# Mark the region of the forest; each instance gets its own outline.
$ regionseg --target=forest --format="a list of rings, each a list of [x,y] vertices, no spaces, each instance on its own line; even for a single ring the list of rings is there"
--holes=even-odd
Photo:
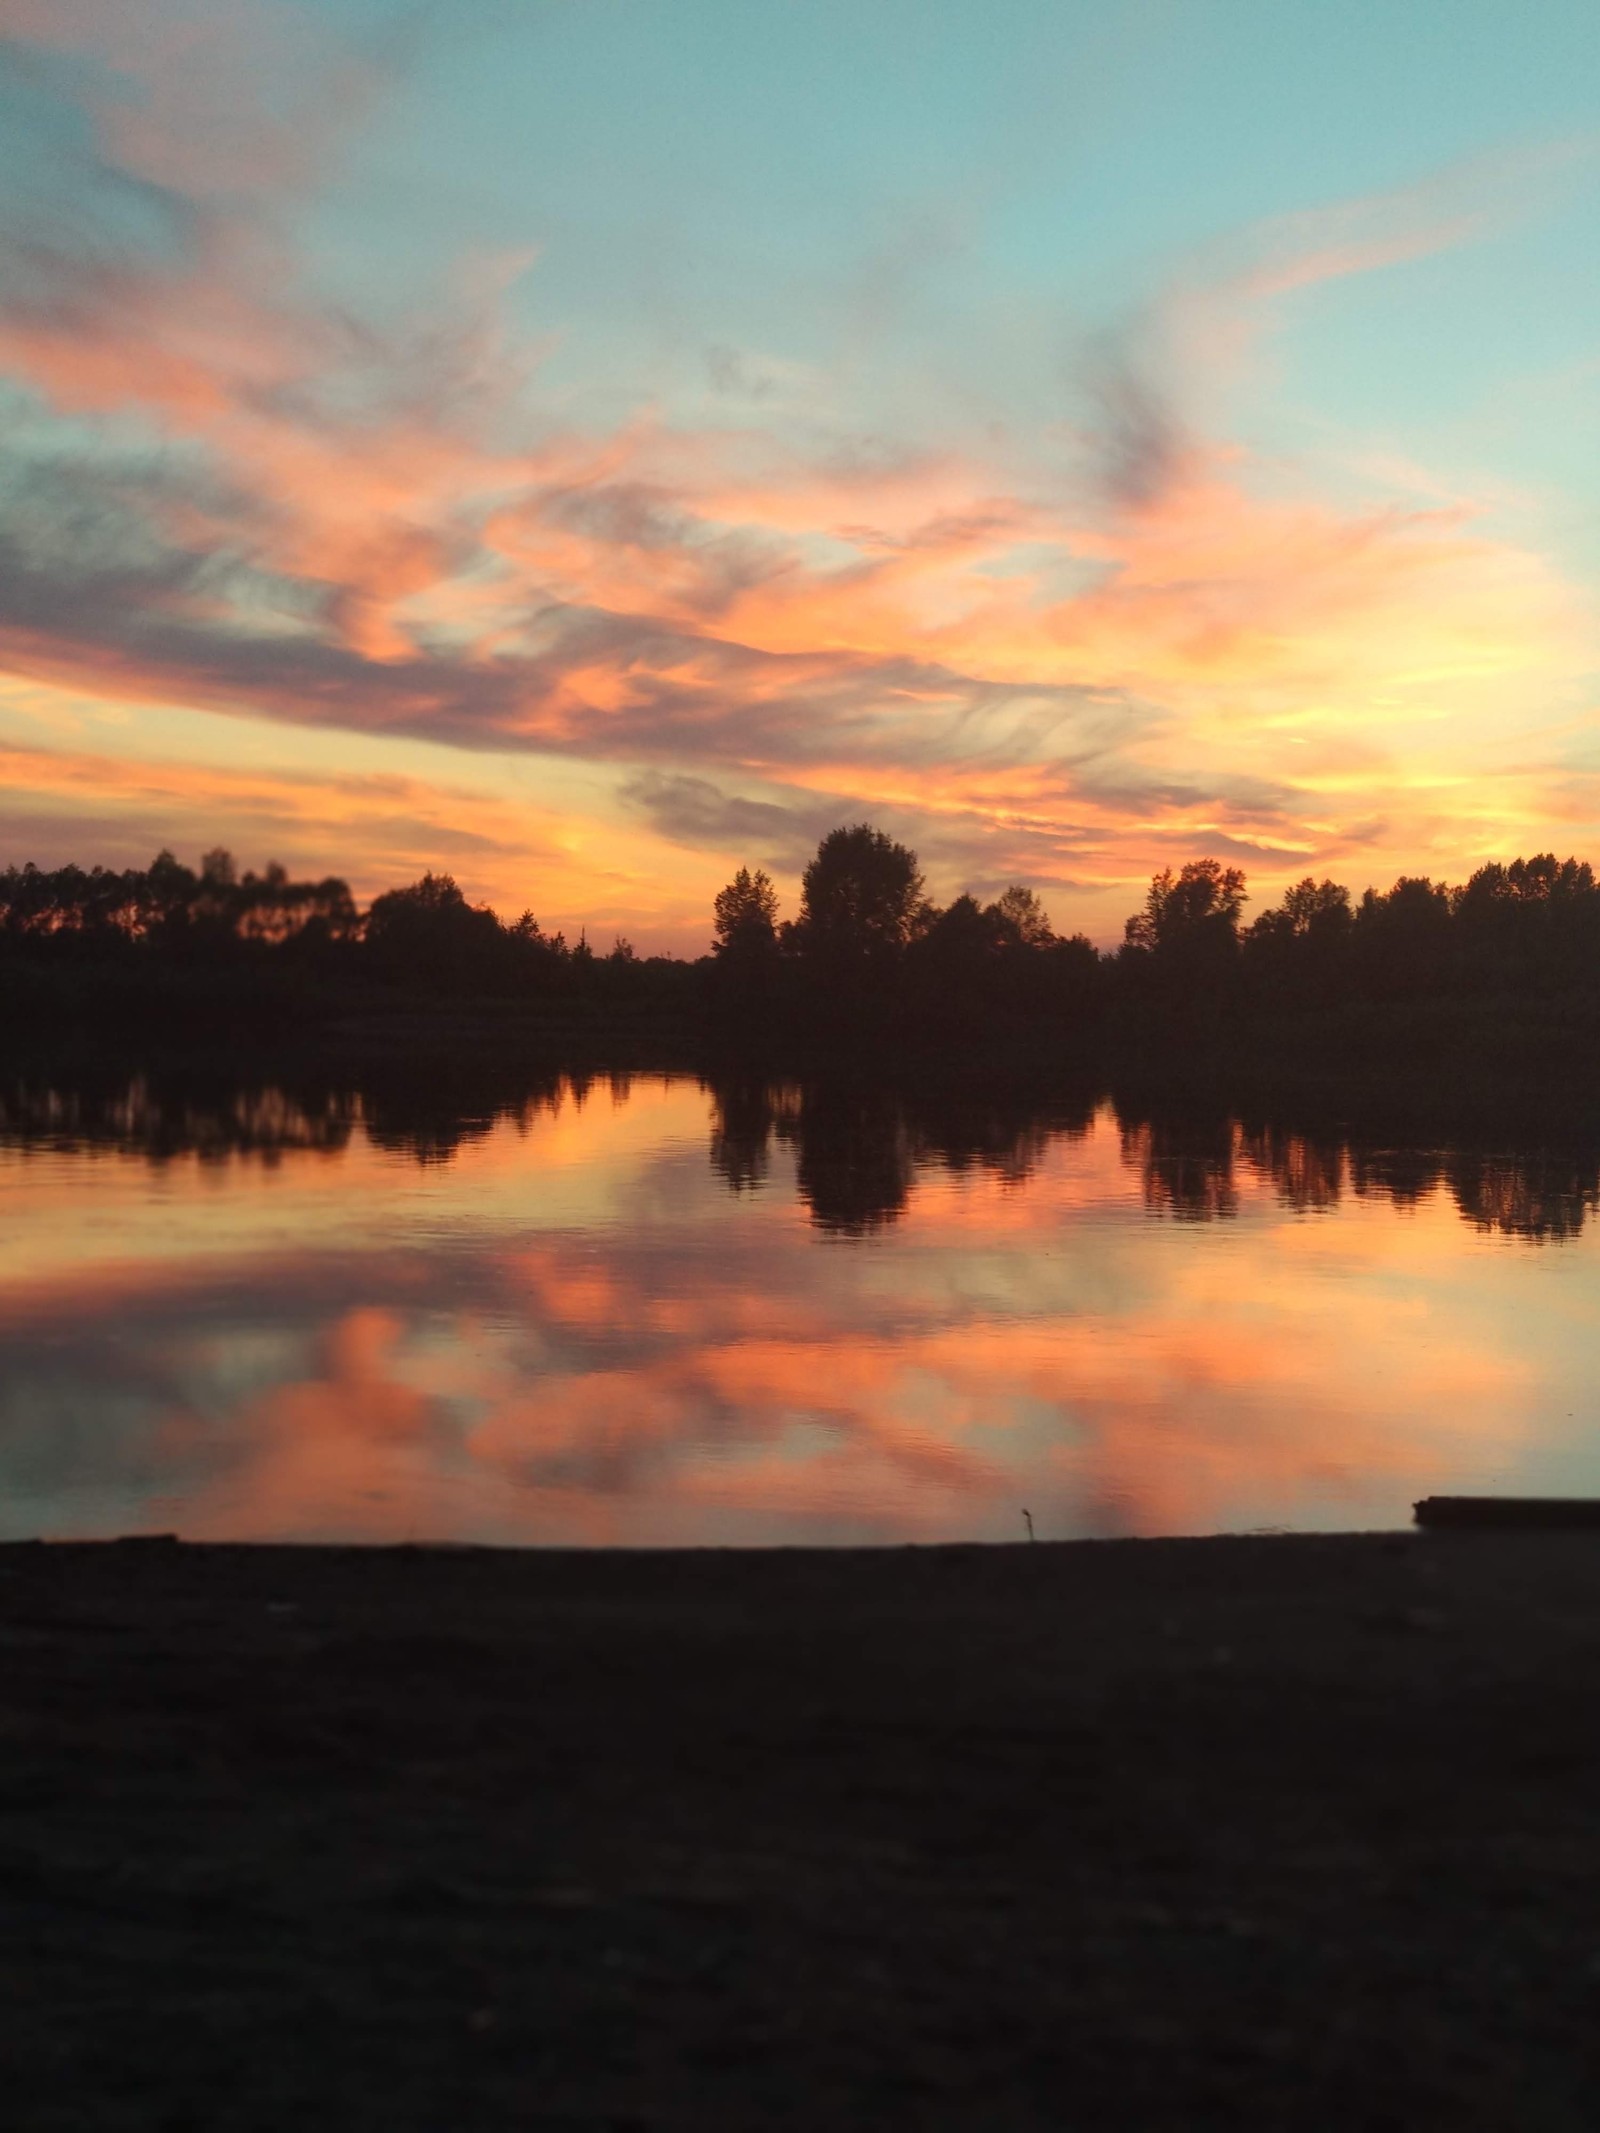
[[[1600,890],[1589,862],[1546,854],[1483,865],[1462,885],[1405,876],[1381,892],[1308,877],[1250,920],[1245,873],[1210,856],[1157,872],[1114,952],[1056,932],[1035,891],[1016,883],[988,902],[963,892],[942,908],[929,898],[916,854],[878,828],[856,823],[826,835],[804,873],[797,915],[781,919],[776,888],[765,871],[742,866],[713,902],[708,953],[694,960],[638,956],[622,938],[603,951],[543,930],[530,910],[508,923],[441,873],[378,895],[363,910],[343,879],[294,880],[279,865],[241,873],[227,851],[211,851],[194,870],[164,851],[147,869],[14,866],[0,873],[0,1004],[11,1032],[75,1022],[189,1032],[213,1018],[242,1031],[305,1029],[367,1010],[473,1003],[590,1024],[663,1022],[714,1041],[989,1044],[1026,1038],[1155,1054],[1175,1033],[1208,1044],[1308,1041],[1380,1050],[1396,1036],[1558,1028],[1584,1041],[1600,1024]]]

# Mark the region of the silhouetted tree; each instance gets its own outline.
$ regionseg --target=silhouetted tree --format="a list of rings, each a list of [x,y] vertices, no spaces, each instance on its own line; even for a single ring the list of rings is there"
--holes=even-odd
[[[861,968],[891,961],[925,926],[928,916],[923,880],[915,854],[880,830],[861,824],[837,829],[823,839],[803,878],[799,932],[805,952],[837,968]]]
[[[1252,931],[1312,940],[1322,937],[1343,938],[1352,922],[1350,891],[1326,877],[1320,884],[1308,876],[1285,892],[1281,906],[1258,917]]]
[[[276,946],[350,939],[357,930],[357,913],[347,885],[342,880],[295,881],[275,862],[261,875],[239,874],[231,855],[220,848],[207,854],[197,875],[164,851],[147,870],[115,871],[68,866],[48,873],[31,865],[0,874],[0,936],[88,948],[101,955],[134,943],[187,956],[202,950],[213,957],[239,945]]]
[[[769,1026],[778,987],[781,940],[777,921],[778,899],[773,883],[764,870],[741,866],[732,880],[715,896],[713,917],[714,933],[708,995],[714,1011],[726,1026],[739,1028],[746,1037]]]
[[[1452,898],[1461,979],[1478,992],[1591,992],[1600,973],[1600,895],[1589,863],[1544,854],[1503,864],[1494,861],[1480,868]]]
[[[1380,998],[1415,998],[1448,989],[1452,975],[1452,899],[1448,887],[1423,877],[1401,877],[1385,895],[1368,888],[1357,911],[1352,947],[1360,980],[1366,990]]]
[[[996,924],[1005,938],[1016,945],[1028,948],[1042,948],[1051,945],[1056,938],[1045,909],[1034,891],[1024,885],[1012,884],[987,908],[987,914]]]
[[[1008,943],[1009,935],[994,906],[982,907],[970,893],[962,893],[943,910],[932,912],[920,934],[921,945],[949,970],[974,969],[996,958]]]
[[[1126,920],[1121,965],[1125,991],[1209,1034],[1214,1032],[1232,989],[1239,950],[1238,919],[1247,894],[1243,871],[1208,857],[1186,863],[1175,877],[1169,868],[1153,876],[1143,909]]]
[[[492,910],[471,906],[451,875],[430,873],[409,887],[389,891],[374,899],[366,917],[365,940],[372,963],[387,976],[449,991],[463,991],[497,974],[502,930]]]
[[[169,850],[162,849],[148,871],[147,880],[149,916],[145,930],[152,932],[163,931],[171,934],[182,930],[187,924],[198,883],[196,875],[181,864]]]
[[[1153,877],[1143,910],[1125,921],[1126,945],[1149,952],[1188,947],[1201,936],[1233,940],[1247,891],[1244,873],[1209,857],[1185,863],[1176,878],[1168,868]]]
[[[229,892],[233,931],[243,940],[276,945],[295,943],[305,947],[354,940],[360,928],[356,905],[346,882],[337,877],[301,882],[293,881],[282,866],[272,862],[261,876],[247,871]]]
[[[1269,1002],[1328,1000],[1343,991],[1354,919],[1349,890],[1327,878],[1319,883],[1308,876],[1287,890],[1281,905],[1259,915],[1243,936],[1247,966],[1255,981],[1257,994]]]
[[[769,876],[762,870],[751,871],[741,865],[731,882],[714,899],[714,932],[713,953],[726,960],[749,965],[776,953],[778,898]]]
[[[992,1024],[995,1017],[1005,1012],[1015,973],[1009,966],[1018,943],[993,906],[983,907],[966,892],[929,918],[910,950],[911,997],[917,1020],[943,1034],[963,1037]]]

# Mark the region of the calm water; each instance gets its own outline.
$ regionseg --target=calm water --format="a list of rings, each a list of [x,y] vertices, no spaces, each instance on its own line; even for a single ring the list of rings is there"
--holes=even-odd
[[[1221,1116],[1153,1123],[1088,1098],[908,1104],[856,1090],[640,1078],[461,1094],[8,1085],[0,1103],[0,1526],[8,1537],[172,1530],[191,1536],[626,1544],[1022,1538],[1025,1505],[1040,1536],[1402,1525],[1418,1494],[1482,1488],[1600,1492],[1600,1410],[1592,1361],[1600,1318],[1600,1151],[1394,1146],[1249,1128]]]

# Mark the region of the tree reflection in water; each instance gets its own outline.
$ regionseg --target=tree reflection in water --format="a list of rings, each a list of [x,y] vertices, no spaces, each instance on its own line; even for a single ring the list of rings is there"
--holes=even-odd
[[[1192,1222],[1230,1217],[1238,1211],[1238,1197],[1234,1174],[1235,1130],[1230,1116],[1141,1115],[1119,1106],[1123,1160],[1140,1173],[1145,1205],[1153,1212]]]
[[[1600,1202],[1600,1152],[1593,1144],[1484,1149],[1459,1145],[1421,1155],[1395,1149],[1352,1154],[1352,1179],[1357,1193],[1385,1194],[1397,1205],[1411,1204],[1441,1186],[1448,1189],[1463,1217],[1479,1229],[1547,1243],[1575,1239]]]
[[[1144,1206],[1153,1214],[1191,1223],[1228,1219],[1239,1212],[1241,1171],[1271,1184],[1280,1202],[1300,1215],[1330,1212],[1347,1192],[1409,1208],[1441,1189],[1449,1192],[1463,1218],[1485,1231],[1552,1243],[1577,1236],[1600,1202],[1600,1134],[1575,1132],[1557,1145],[1514,1123],[1488,1144],[1462,1137],[1432,1145],[1391,1140],[1375,1128],[1293,1125],[1281,1119],[1239,1118],[1232,1111],[1118,1095],[1112,1100],[1123,1161],[1137,1174]],[[795,1148],[797,1189],[818,1228],[844,1236],[869,1236],[901,1218],[924,1171],[978,1169],[1017,1184],[1028,1178],[1054,1142],[1087,1134],[1101,1101],[1095,1091],[980,1093],[946,1086],[918,1091],[856,1081],[791,1083],[746,1080],[712,1082],[711,1162],[734,1191],[750,1191],[767,1182],[773,1142]]]
[[[1283,1203],[1298,1213],[1322,1213],[1337,1206],[1346,1177],[1345,1150],[1340,1138],[1289,1131],[1279,1124],[1253,1125],[1240,1131],[1240,1146],[1257,1173],[1271,1179]]]
[[[0,1141],[17,1146],[51,1147],[66,1151],[105,1149],[143,1155],[155,1163],[183,1156],[218,1162],[245,1155],[271,1162],[296,1153],[336,1154],[345,1148],[364,1111],[356,1091],[313,1082],[295,1087],[239,1081],[235,1076],[82,1074],[68,1081],[18,1073],[0,1077]]]
[[[119,1150],[159,1162],[184,1156],[215,1162],[247,1157],[271,1163],[299,1153],[338,1154],[359,1126],[375,1147],[412,1156],[421,1163],[447,1162],[468,1142],[484,1139],[502,1117],[525,1127],[570,1099],[581,1105],[596,1076],[555,1072],[532,1076],[523,1069],[476,1071],[441,1063],[422,1072],[400,1068],[339,1076],[326,1072],[268,1081],[189,1069],[127,1073],[88,1071],[68,1079],[35,1072],[0,1073],[0,1142],[16,1146],[50,1146],[65,1150]],[[627,1076],[611,1077],[613,1092],[626,1093]]]
[[[159,1163],[186,1156],[208,1163],[340,1154],[359,1130],[376,1147],[426,1165],[444,1164],[506,1120],[522,1132],[599,1092],[624,1105],[634,1076],[453,1063],[251,1079],[227,1073],[81,1071],[69,1077],[13,1070],[0,1075],[0,1142],[14,1146],[120,1150]],[[1421,1131],[1414,1115],[1387,1132],[1381,1121],[1334,1124],[1115,1092],[1110,1099],[1121,1151],[1151,1215],[1191,1223],[1231,1218],[1240,1211],[1242,1177],[1268,1183],[1284,1206],[1309,1216],[1335,1209],[1346,1194],[1409,1209],[1443,1190],[1466,1221],[1485,1232],[1552,1244],[1577,1237],[1600,1203],[1600,1130],[1580,1124],[1558,1132],[1544,1119],[1513,1117],[1495,1129]],[[818,1230],[845,1238],[868,1238],[900,1220],[926,1172],[978,1172],[1020,1186],[1058,1142],[1083,1139],[1107,1098],[1093,1087],[992,1086],[936,1079],[919,1085],[843,1075],[773,1080],[749,1074],[707,1077],[710,1164],[734,1194],[769,1186],[774,1145],[793,1151],[796,1190]]]
[[[164,1529],[260,1538],[438,1535],[523,1542],[664,1544],[1014,1535],[1027,1502],[1047,1535],[1395,1521],[1417,1495],[1449,1486],[1593,1485],[1586,1391],[1589,1216],[1600,1200],[1600,1135],[1515,1119],[1487,1133],[1384,1116],[1349,1119],[1010,1081],[537,1074],[457,1062],[446,1068],[247,1079],[159,1074],[0,1081],[0,1144],[12,1218],[0,1300],[0,1519],[12,1532]]]
[[[1092,1125],[1096,1107],[1094,1091],[1081,1091],[1068,1098],[934,1086],[915,1091],[863,1080],[821,1078],[805,1082],[718,1081],[707,1084],[712,1101],[711,1162],[735,1192],[751,1189],[766,1179],[774,1139],[794,1149],[797,1189],[819,1230],[847,1237],[866,1237],[899,1220],[924,1169],[981,1170],[1013,1185],[1026,1181],[1053,1140],[1084,1137]]]

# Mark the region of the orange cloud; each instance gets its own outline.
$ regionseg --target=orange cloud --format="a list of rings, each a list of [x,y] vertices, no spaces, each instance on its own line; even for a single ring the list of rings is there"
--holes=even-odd
[[[107,164],[175,201],[172,244],[116,259],[51,235],[19,247],[0,333],[0,372],[31,399],[14,441],[30,472],[26,510],[0,522],[0,666],[102,697],[593,764],[623,796],[541,842],[523,897],[613,909],[661,868],[627,864],[639,820],[693,853],[642,914],[681,946],[699,944],[708,889],[738,859],[786,864],[830,821],[877,811],[926,847],[941,894],[976,869],[985,888],[1015,873],[1061,889],[1055,916],[1114,934],[1089,892],[1132,888],[1181,841],[1245,857],[1267,893],[1312,866],[1463,868],[1536,824],[1571,750],[1557,736],[1594,655],[1592,619],[1544,558],[1500,532],[1477,500],[1356,509],[1165,416],[1132,376],[1110,385],[1105,437],[1050,431],[1029,450],[866,440],[823,447],[782,420],[695,427],[653,408],[589,435],[540,396],[539,344],[513,331],[508,291],[527,256],[464,273],[443,330],[430,310],[379,330],[316,299],[282,227],[284,204],[331,156],[373,74],[291,18],[175,0],[137,30],[111,0],[5,0],[0,31],[100,62],[88,105]],[[1497,212],[1494,173],[1320,210],[1255,233],[1248,264],[1168,295],[1166,332],[1197,350],[1289,292],[1461,241]],[[481,833],[467,782],[426,810],[445,858]],[[1552,733],[1507,782],[1493,751],[1532,701]],[[268,113],[258,87],[264,73],[302,83],[301,104]],[[698,796],[663,788],[662,773],[702,780]],[[1118,464],[1110,494],[1088,462]]]
[[[969,1325],[866,1343],[836,1323],[813,1340],[697,1339],[689,1327],[636,1365],[546,1375],[524,1387],[456,1341],[452,1373],[434,1363],[435,1390],[422,1390],[393,1312],[351,1311],[328,1331],[318,1375],[271,1390],[229,1421],[244,1463],[185,1509],[185,1530],[242,1535],[353,1533],[369,1537],[471,1533],[566,1542],[639,1541],[816,1529],[900,1539],[1013,1532],[1018,1501],[1030,1502],[1042,1530],[1197,1531],[1258,1522],[1386,1520],[1444,1471],[1515,1459],[1531,1390],[1524,1370],[1480,1346],[1444,1357],[1406,1341],[1402,1363],[1368,1384],[1352,1378],[1343,1326],[1293,1309],[1268,1326],[1178,1310],[1126,1324]],[[188,1423],[175,1420],[165,1449],[176,1461]],[[486,1412],[469,1427],[459,1409],[467,1391]]]

